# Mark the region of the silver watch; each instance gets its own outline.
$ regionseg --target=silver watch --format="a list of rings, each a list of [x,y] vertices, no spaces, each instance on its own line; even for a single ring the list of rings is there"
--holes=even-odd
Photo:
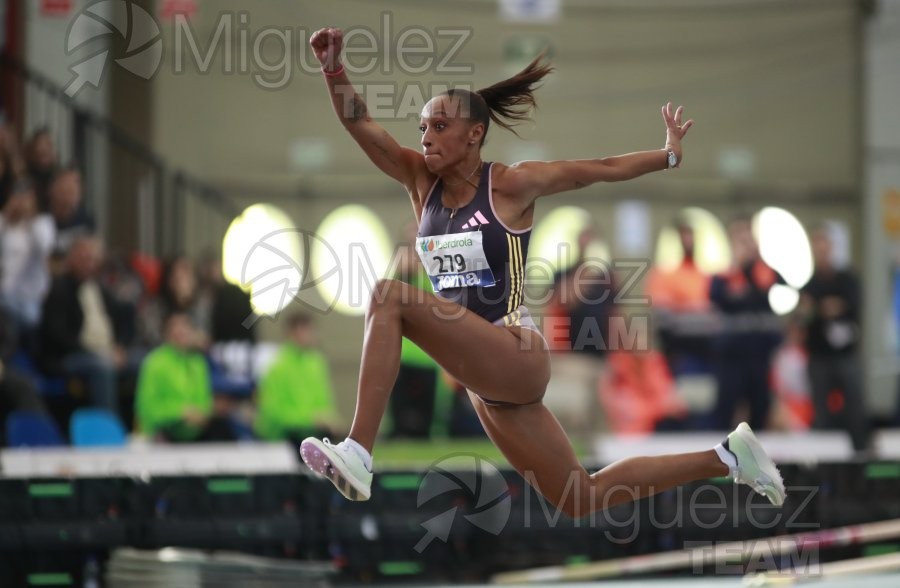
[[[678,157],[672,149],[667,149],[667,159],[668,169],[676,167],[678,163]]]

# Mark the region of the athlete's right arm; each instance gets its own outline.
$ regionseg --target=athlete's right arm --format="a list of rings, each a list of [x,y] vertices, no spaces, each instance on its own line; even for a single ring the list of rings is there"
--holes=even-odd
[[[343,125],[373,163],[382,171],[405,186],[411,193],[415,191],[416,178],[425,168],[423,155],[416,151],[402,146],[379,124],[371,118],[364,100],[355,91],[340,63],[343,33],[340,29],[326,28],[314,33],[310,39],[310,44],[316,56],[322,64],[325,79],[335,112]]]

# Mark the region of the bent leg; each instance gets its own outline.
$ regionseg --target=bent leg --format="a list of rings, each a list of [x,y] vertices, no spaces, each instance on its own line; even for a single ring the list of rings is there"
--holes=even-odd
[[[519,404],[533,402],[542,397],[549,378],[549,357],[543,337],[539,333],[527,329],[498,327],[458,305],[399,281],[382,279],[376,287],[367,317],[355,415],[349,436],[371,452],[381,420],[386,410],[389,396],[398,375],[401,341],[402,336],[406,336],[422,348],[457,380],[490,400]]]
[[[560,424],[548,409],[541,403],[518,406],[493,406],[486,404],[476,395],[470,392],[470,397],[489,436],[517,471],[552,504],[573,518],[583,517],[598,509],[603,509],[651,495],[685,483],[728,474],[728,469],[720,460],[714,450],[662,456],[628,458],[614,463],[590,476],[578,462],[573,449]]]

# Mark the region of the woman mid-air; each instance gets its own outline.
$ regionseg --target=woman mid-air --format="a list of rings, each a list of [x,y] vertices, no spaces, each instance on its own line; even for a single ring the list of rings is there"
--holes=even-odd
[[[662,107],[667,134],[664,148],[598,159],[502,164],[482,161],[481,152],[491,121],[506,129],[529,116],[536,84],[552,70],[538,58],[516,76],[475,92],[454,89],[430,99],[421,112],[421,151],[403,147],[369,116],[364,101],[353,90],[340,62],[343,33],[328,27],[313,34],[310,43],[320,63],[338,119],[374,164],[406,188],[418,223],[417,249],[436,293],[427,293],[397,280],[381,280],[376,287],[367,313],[356,408],[349,436],[338,444],[309,437],[301,445],[301,455],[310,469],[330,479],[349,500],[367,500],[370,496],[373,445],[399,369],[401,337],[414,341],[466,388],[487,434],[509,461],[542,495],[573,518],[700,479],[729,475],[737,483],[747,484],[778,506],[784,502],[785,488],[775,466],[744,422],[714,449],[692,453],[624,459],[590,475],[582,468],[562,427],[541,401],[551,373],[548,347],[523,303],[523,278],[536,200],[603,181],[621,181],[680,165],[682,154],[681,140],[694,121],[682,122],[682,108]]]

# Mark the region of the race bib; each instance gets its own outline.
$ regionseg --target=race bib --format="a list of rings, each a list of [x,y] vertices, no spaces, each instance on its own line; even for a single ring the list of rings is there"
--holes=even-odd
[[[483,234],[479,231],[468,232],[417,238],[417,251],[433,286],[434,291],[438,292],[445,289],[476,286],[487,287],[492,286],[496,283],[483,249]]]

